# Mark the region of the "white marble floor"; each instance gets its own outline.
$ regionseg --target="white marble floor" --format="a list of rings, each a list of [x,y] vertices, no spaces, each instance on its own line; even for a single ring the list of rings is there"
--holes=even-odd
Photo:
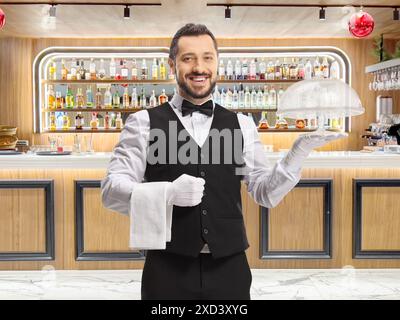
[[[400,269],[362,269],[344,268],[337,269],[252,269],[253,279],[251,291],[251,298],[255,300],[322,299],[390,299],[400,300]],[[39,271],[0,271],[0,300],[19,299],[99,299],[103,300],[114,299],[140,299],[140,288],[141,270],[55,270],[49,267]]]

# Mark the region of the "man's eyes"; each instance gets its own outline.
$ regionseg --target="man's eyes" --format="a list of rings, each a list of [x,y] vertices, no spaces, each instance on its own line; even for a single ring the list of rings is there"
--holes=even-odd
[[[183,60],[184,62],[188,62],[194,60],[194,58],[192,57],[184,57]],[[204,57],[204,60],[208,61],[212,61],[213,59],[213,57],[211,56],[208,56]]]

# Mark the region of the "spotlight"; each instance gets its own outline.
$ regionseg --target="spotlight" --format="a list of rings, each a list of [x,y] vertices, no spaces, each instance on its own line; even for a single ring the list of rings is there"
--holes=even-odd
[[[397,6],[395,9],[394,7],[393,16],[393,20],[398,21],[399,21],[399,12]]]
[[[231,17],[231,10],[229,6],[227,6],[225,10],[225,19],[230,19]]]
[[[49,10],[49,16],[55,18],[56,16],[56,7],[55,5],[51,5],[50,9]]]
[[[319,20],[325,20],[325,11],[324,7],[321,7],[319,13]]]
[[[124,19],[130,19],[130,10],[129,6],[126,6],[124,9]]]

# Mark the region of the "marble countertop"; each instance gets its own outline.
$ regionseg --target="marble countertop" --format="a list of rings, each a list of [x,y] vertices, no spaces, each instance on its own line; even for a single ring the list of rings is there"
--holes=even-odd
[[[58,169],[63,168],[106,169],[111,156],[111,152],[98,152],[91,154],[75,154],[63,156],[40,156],[35,154],[5,155],[0,155],[0,169],[32,169],[37,168]],[[305,162],[304,168],[353,168],[358,167],[369,168],[373,167],[380,168],[400,168],[400,154],[389,154],[381,151],[377,151],[370,153],[366,153],[355,151],[335,151],[333,152],[312,152]],[[273,164],[284,156],[286,152],[267,152],[266,155],[271,164]]]

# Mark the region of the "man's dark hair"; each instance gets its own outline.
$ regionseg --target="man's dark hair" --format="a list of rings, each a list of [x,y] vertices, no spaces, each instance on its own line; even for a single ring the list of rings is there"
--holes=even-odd
[[[204,25],[202,24],[198,24],[188,23],[177,31],[173,38],[171,42],[169,54],[169,59],[170,57],[174,61],[176,57],[178,52],[178,40],[183,36],[191,36],[208,35],[212,38],[215,48],[218,53],[218,48],[216,40],[214,36],[210,30]]]

